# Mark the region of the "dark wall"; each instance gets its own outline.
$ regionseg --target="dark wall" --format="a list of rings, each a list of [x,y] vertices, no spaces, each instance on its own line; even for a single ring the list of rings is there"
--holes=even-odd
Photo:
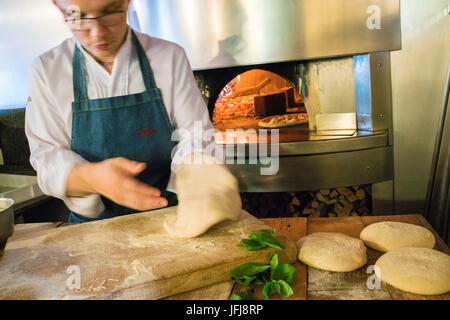
[[[0,165],[0,173],[10,174],[31,175],[36,176],[36,172],[32,167],[29,161],[30,155],[30,151],[27,139],[25,133],[25,108],[18,109],[0,110],[0,146],[4,161],[4,165]],[[67,221],[69,211],[62,201],[55,198],[49,197],[49,198],[24,208],[19,211],[15,212],[17,221],[26,223],[45,222]]]
[[[29,163],[30,152],[28,142],[26,138],[24,127],[25,127],[25,108],[20,109],[2,110],[0,112],[0,146],[4,161],[4,165],[0,167],[1,172],[6,173],[11,173],[32,175],[36,175],[36,173]]]

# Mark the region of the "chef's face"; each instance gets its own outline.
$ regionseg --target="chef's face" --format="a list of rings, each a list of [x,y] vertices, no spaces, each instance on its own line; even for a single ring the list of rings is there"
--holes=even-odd
[[[91,20],[85,20],[68,22],[69,27],[76,38],[89,53],[102,61],[114,58],[125,39],[127,32],[127,12],[130,0],[53,0],[54,4],[58,7],[66,19],[81,18],[93,18],[103,16],[101,19]]]

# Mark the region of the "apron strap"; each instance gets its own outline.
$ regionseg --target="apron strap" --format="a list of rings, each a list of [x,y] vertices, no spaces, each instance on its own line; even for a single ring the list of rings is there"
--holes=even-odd
[[[132,37],[134,45],[137,50],[138,57],[142,75],[144,84],[147,91],[157,88],[156,85],[153,72],[145,52],[134,31],[135,30],[131,30]]]
[[[73,61],[73,83],[74,97],[75,101],[89,100],[88,96],[86,80],[85,74],[82,62],[82,58],[81,51],[75,43],[75,47]],[[139,62],[144,84],[147,91],[157,88],[153,72],[145,52],[143,48],[133,30],[131,30],[132,38],[134,44],[137,51]]]
[[[88,97],[86,81],[84,69],[82,64],[81,51],[75,43],[75,47],[73,61],[73,82],[74,98],[75,102],[84,100],[88,100]]]

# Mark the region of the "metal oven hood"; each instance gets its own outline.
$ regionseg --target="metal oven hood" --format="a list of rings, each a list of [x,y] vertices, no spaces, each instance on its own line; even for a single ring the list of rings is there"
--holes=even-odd
[[[359,0],[355,1],[345,0],[340,1],[332,0],[133,0],[130,10],[130,25],[147,34],[177,43],[185,49],[194,70],[198,70],[248,65],[262,64],[367,53],[372,52],[397,50],[401,48],[399,0]]]

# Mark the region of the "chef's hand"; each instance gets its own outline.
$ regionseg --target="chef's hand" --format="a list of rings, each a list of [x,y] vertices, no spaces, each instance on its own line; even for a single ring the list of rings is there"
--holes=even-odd
[[[135,176],[142,172],[146,168],[146,164],[122,158],[114,158],[95,163],[88,163],[75,165],[69,173],[66,184],[66,195],[76,197],[83,196],[94,193],[102,195],[120,205],[140,211],[150,210],[165,207],[169,204],[166,199],[160,197],[161,193],[158,189],[139,181]]]

